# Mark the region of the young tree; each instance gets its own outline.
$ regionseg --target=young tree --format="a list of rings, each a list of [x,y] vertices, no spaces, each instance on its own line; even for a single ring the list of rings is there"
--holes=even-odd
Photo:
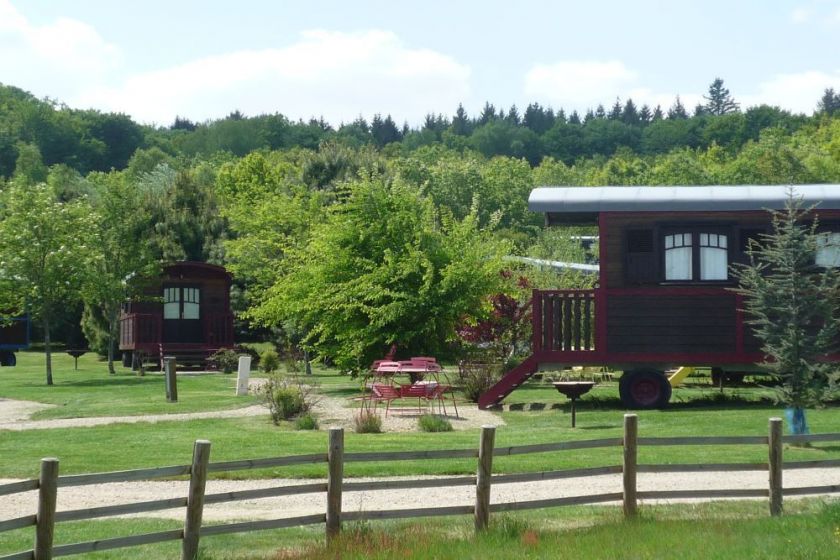
[[[749,265],[736,266],[733,271],[741,286],[736,291],[744,296],[744,304],[756,336],[762,342],[762,350],[769,359],[763,366],[782,380],[777,392],[778,400],[792,409],[791,431],[796,434],[808,433],[804,409],[820,405],[833,390],[838,380],[837,365],[825,362],[825,356],[836,353],[840,325],[838,321],[840,286],[840,272],[830,265],[820,269],[815,265],[818,248],[824,239],[816,232],[817,222],[806,223],[811,208],[802,208],[802,202],[791,192],[784,211],[772,211],[772,232],[748,249]]]
[[[40,320],[44,331],[47,385],[53,385],[51,353],[51,331],[56,315],[70,303],[78,301],[80,281],[88,258],[86,242],[90,229],[90,209],[85,200],[64,203],[58,202],[50,188],[45,184],[26,186],[14,182],[5,193],[0,216],[0,289],[3,293],[4,306],[10,306],[19,313],[27,309],[36,320]]]
[[[343,369],[357,371],[383,355],[388,347],[396,343],[401,351],[417,355],[440,352],[455,335],[456,327],[463,315],[480,316],[488,295],[498,291],[502,256],[508,247],[492,240],[478,228],[475,214],[461,221],[437,212],[432,203],[415,189],[398,181],[388,185],[382,178],[371,177],[349,185],[350,196],[344,205],[335,207],[323,222],[315,226],[309,244],[288,259],[287,274],[279,278],[252,315],[266,325],[277,325],[290,319],[308,335],[308,343],[322,355],[330,357]]]

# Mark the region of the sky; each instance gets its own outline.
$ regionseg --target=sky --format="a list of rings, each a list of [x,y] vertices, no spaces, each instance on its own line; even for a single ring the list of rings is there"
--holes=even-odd
[[[514,104],[522,111],[530,102],[581,113],[600,104],[609,108],[617,98],[668,110],[677,95],[691,110],[718,76],[743,108],[764,103],[811,115],[825,88],[840,90],[840,0],[566,1],[351,0],[262,1],[172,0],[0,0],[0,81],[77,108],[126,113],[144,124],[170,125],[177,115],[197,122],[223,117],[236,109],[247,115],[279,112],[294,120],[322,117],[334,125],[379,113],[416,127],[427,113],[452,115],[460,102],[470,115],[477,115],[487,100],[505,111]]]

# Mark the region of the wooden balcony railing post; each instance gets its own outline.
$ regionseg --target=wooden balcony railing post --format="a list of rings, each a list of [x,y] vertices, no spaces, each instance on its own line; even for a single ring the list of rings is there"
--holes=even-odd
[[[634,517],[637,513],[637,450],[638,416],[635,414],[624,414],[623,462],[623,466],[622,470],[623,478],[623,508],[625,517]]]
[[[326,536],[328,544],[339,535],[341,528],[342,496],[344,456],[344,429],[339,427],[332,427],[329,431],[328,466],[326,526]]]
[[[206,440],[195,440],[194,450],[190,476],[190,482],[187,500],[186,516],[182,546],[182,560],[196,560],[198,553],[200,532],[202,521],[205,491],[211,443]]]
[[[495,426],[489,425],[483,425],[481,431],[476,484],[475,525],[476,532],[481,532],[487,529],[489,523],[492,468],[495,434]]]
[[[782,442],[783,426],[781,418],[776,417],[769,420],[769,435],[768,439],[769,449],[769,508],[772,516],[777,516],[781,515],[783,507],[783,483],[782,479],[783,459],[783,449]]]
[[[57,500],[57,484],[59,468],[59,462],[57,458],[44,458],[41,462],[41,468],[39,482],[38,510],[36,517],[36,531],[34,553],[34,560],[50,560],[53,556],[53,548],[55,517]]]
[[[532,295],[532,353],[539,353],[543,348],[543,321],[542,323],[543,296],[542,292],[538,290],[533,290]]]

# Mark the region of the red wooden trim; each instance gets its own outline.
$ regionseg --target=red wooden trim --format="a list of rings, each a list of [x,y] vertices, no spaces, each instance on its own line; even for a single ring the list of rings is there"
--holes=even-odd
[[[684,365],[735,364],[747,364],[752,365],[764,361],[764,356],[759,353],[712,353],[708,352],[686,353],[619,353],[609,354],[605,352],[597,351],[588,352],[584,351],[544,351],[534,355],[535,360],[539,363],[561,363],[570,365],[585,364],[615,364],[619,363],[634,364],[667,363]]]
[[[638,288],[615,288],[606,290],[606,296],[654,296],[658,297],[667,296],[685,296],[689,297],[700,296],[707,296],[736,295],[731,289],[733,285],[725,285],[727,286],[713,287],[673,286],[646,287]]]

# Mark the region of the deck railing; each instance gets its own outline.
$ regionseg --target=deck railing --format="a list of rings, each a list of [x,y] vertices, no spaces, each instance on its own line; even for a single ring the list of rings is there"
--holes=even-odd
[[[570,290],[534,291],[533,302],[534,339],[535,350],[550,351],[596,351],[595,323],[596,303],[596,289]]]

